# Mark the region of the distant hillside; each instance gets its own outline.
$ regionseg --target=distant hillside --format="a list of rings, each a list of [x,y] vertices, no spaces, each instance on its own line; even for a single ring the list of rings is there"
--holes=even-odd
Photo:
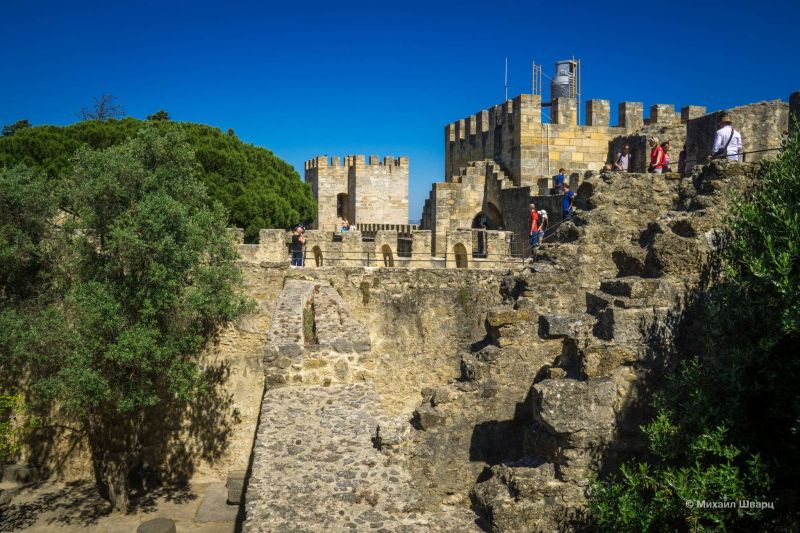
[[[229,212],[231,226],[244,227],[247,241],[255,241],[261,228],[286,227],[298,222],[308,222],[314,219],[316,209],[309,184],[303,183],[295,169],[268,150],[242,142],[230,129],[226,134],[215,128],[200,124],[165,121],[144,121],[132,118],[120,120],[81,122],[67,126],[39,126],[22,129],[9,136],[0,137],[0,167],[21,163],[42,169],[53,179],[59,179],[71,170],[70,158],[80,146],[88,145],[94,148],[105,148],[122,142],[133,135],[145,124],[153,124],[159,128],[178,128],[184,131],[204,171],[203,179],[212,200],[220,201]]]

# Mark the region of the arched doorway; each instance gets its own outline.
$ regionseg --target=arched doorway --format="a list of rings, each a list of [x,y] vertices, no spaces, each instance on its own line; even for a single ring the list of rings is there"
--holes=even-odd
[[[315,246],[313,249],[313,253],[316,267],[322,267],[323,265],[323,256],[322,251],[319,246]]]
[[[348,194],[344,193],[337,194],[337,217],[340,219],[346,219],[352,223],[351,217],[349,215]]]
[[[455,255],[456,268],[468,268],[468,260],[466,247],[461,243],[457,243],[453,249],[454,257]]]
[[[383,257],[384,266],[389,267],[394,267],[393,254],[391,248],[388,244],[384,244],[381,249]]]

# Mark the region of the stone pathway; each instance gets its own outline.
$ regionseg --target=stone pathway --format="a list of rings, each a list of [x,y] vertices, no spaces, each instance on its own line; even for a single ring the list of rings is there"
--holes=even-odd
[[[440,512],[419,512],[420,497],[411,486],[411,477],[402,465],[394,464],[373,445],[376,426],[390,421],[380,409],[379,398],[370,383],[344,385],[283,387],[267,391],[264,398],[254,454],[253,469],[247,490],[245,532],[315,532],[360,531],[401,532],[440,531],[455,532],[482,531],[475,523],[476,515],[467,508],[443,506]]]
[[[267,389],[264,395],[254,448],[252,468],[246,491],[246,516],[242,531],[250,533],[369,531],[388,532],[458,532],[481,531],[471,510],[462,506],[444,506],[436,512],[421,511],[421,497],[412,486],[411,476],[402,463],[380,452],[375,445],[378,425],[385,428],[398,425],[380,408],[380,398],[370,380],[372,363],[369,338],[366,329],[354,320],[339,294],[330,285],[298,280],[288,280],[277,302],[265,357]],[[303,331],[303,309],[313,313],[313,339],[306,339]]]

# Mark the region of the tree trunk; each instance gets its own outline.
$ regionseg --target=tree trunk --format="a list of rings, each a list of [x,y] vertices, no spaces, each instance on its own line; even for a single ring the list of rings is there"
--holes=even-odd
[[[89,436],[92,453],[95,480],[102,496],[110,501],[113,509],[125,515],[129,510],[129,486],[128,477],[131,461],[132,451],[129,446],[133,440],[126,429],[118,426],[107,426],[101,422],[93,421],[89,424],[90,429]]]

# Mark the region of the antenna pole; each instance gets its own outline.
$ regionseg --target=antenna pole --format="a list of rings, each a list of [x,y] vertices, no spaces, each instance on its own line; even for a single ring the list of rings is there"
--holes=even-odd
[[[508,60],[506,56],[505,61],[505,74],[504,78],[505,96],[505,101],[509,100],[508,99]]]

